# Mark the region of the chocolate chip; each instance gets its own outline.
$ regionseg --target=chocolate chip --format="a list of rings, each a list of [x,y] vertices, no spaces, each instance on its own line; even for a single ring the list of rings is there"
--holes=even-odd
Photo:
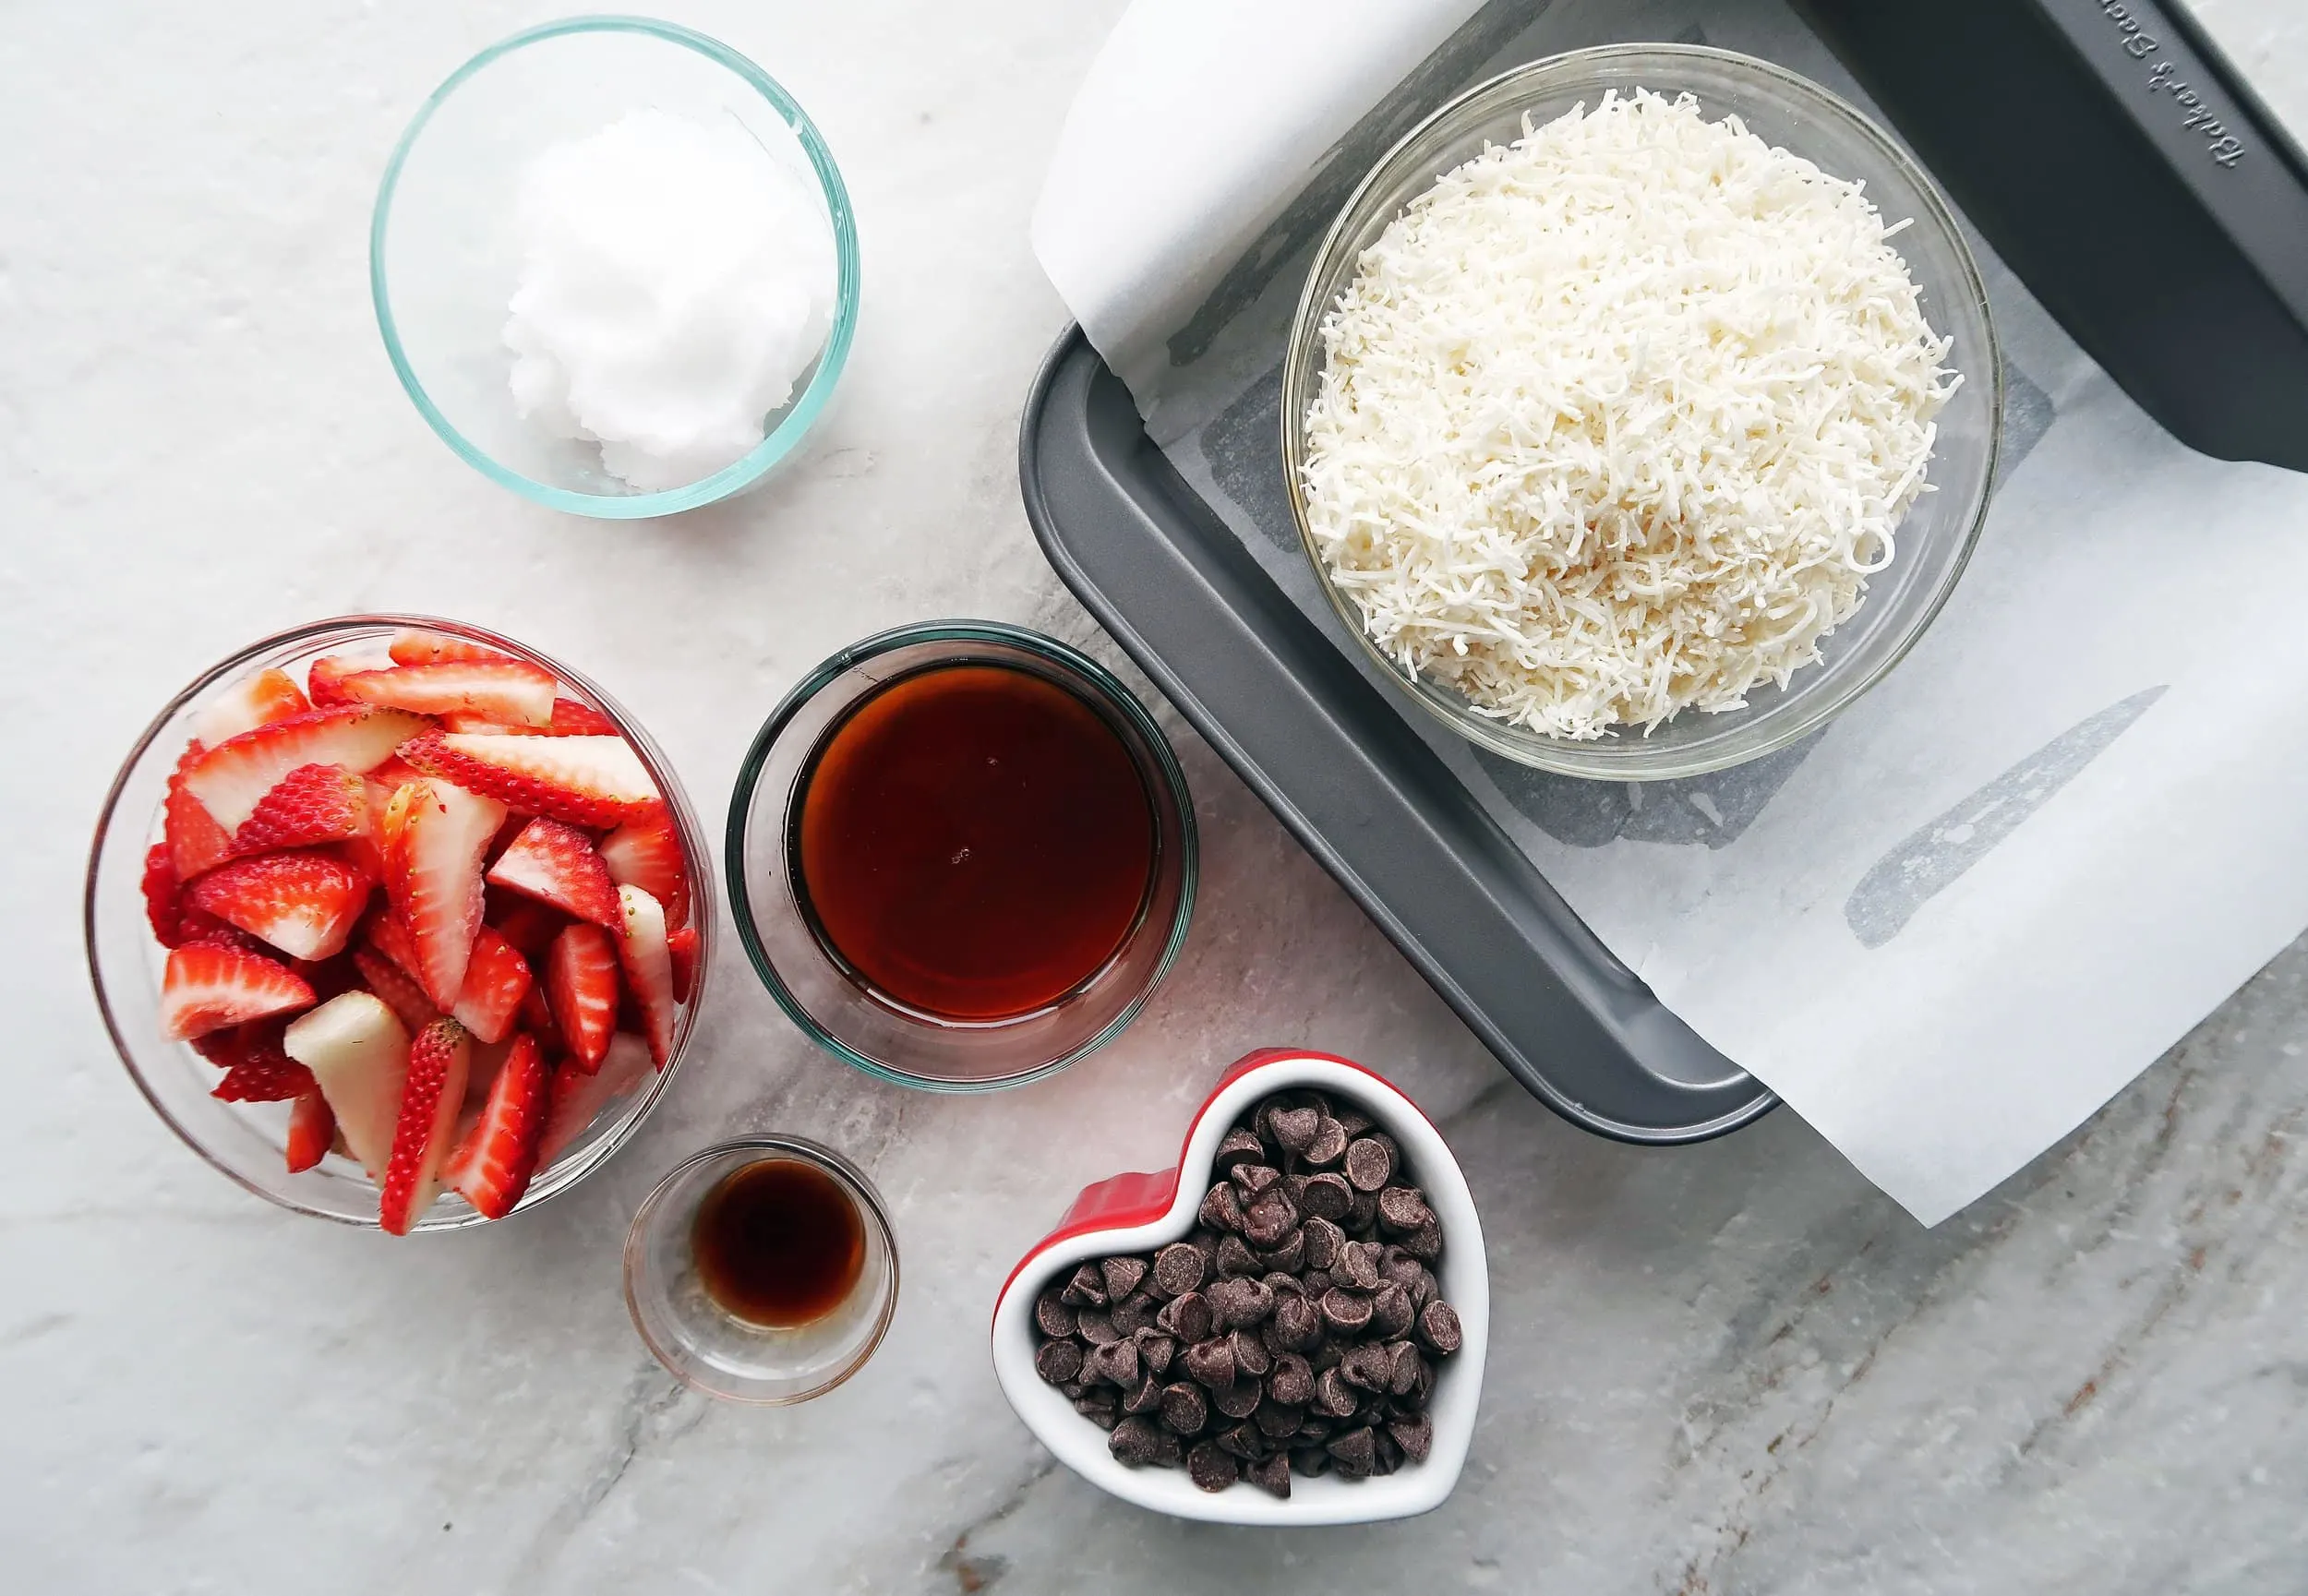
[[[1119,1302],[1136,1290],[1148,1272],[1148,1262],[1142,1258],[1126,1255],[1117,1255],[1101,1260],[1099,1266],[1105,1291],[1110,1302]]]
[[[1268,1395],[1272,1401],[1289,1407],[1303,1408],[1314,1399],[1315,1375],[1304,1357],[1292,1353],[1285,1353],[1276,1358],[1267,1382]]]
[[[1297,1444],[1316,1446],[1328,1439],[1336,1427],[1330,1420],[1310,1413],[1303,1422],[1294,1440]]]
[[[1281,1171],[1270,1165],[1260,1163],[1247,1163],[1236,1166],[1231,1176],[1244,1203],[1279,1184],[1282,1179]]]
[[[1422,1311],[1432,1301],[1440,1296],[1439,1283],[1431,1270],[1422,1267],[1418,1283],[1411,1289],[1414,1308]]]
[[[1261,1278],[1264,1282],[1276,1295],[1278,1306],[1284,1296],[1305,1296],[1305,1287],[1299,1274],[1270,1271]]]
[[[1160,1410],[1161,1422],[1179,1435],[1192,1435],[1200,1432],[1208,1422],[1209,1410],[1207,1396],[1201,1386],[1189,1382],[1175,1382],[1163,1388]]]
[[[1110,1451],[1117,1460],[1133,1467],[1156,1466],[1175,1467],[1182,1452],[1177,1436],[1164,1431],[1148,1419],[1133,1416],[1113,1425],[1109,1443]]]
[[[1407,1341],[1399,1341],[1392,1344],[1390,1350],[1392,1362],[1388,1385],[1389,1393],[1396,1398],[1407,1397],[1417,1391],[1427,1372],[1424,1362],[1414,1346]]]
[[[1336,1283],[1357,1292],[1374,1292],[1382,1282],[1377,1262],[1379,1251],[1366,1242],[1348,1242],[1340,1248],[1330,1272]]]
[[[1221,1181],[1209,1189],[1200,1207],[1198,1216],[1200,1223],[1215,1231],[1234,1232],[1241,1229],[1242,1212],[1235,1188],[1228,1182]]]
[[[1333,1333],[1342,1336],[1359,1336],[1368,1326],[1373,1306],[1368,1299],[1334,1287],[1324,1293],[1318,1306],[1322,1319]]]
[[[1197,1229],[1187,1236],[1185,1243],[1201,1254],[1205,1261],[1206,1278],[1215,1271],[1215,1262],[1219,1238],[1217,1233],[1205,1229]]]
[[[1236,1459],[1220,1449],[1213,1443],[1204,1442],[1187,1449],[1184,1458],[1186,1470],[1192,1482],[1201,1490],[1213,1493],[1223,1490],[1239,1479],[1239,1466]]]
[[[1416,1230],[1432,1222],[1435,1218],[1422,1193],[1411,1186],[1398,1185],[1384,1188],[1377,1195],[1377,1219],[1382,1228],[1398,1233]]]
[[[1336,1164],[1343,1155],[1350,1142],[1350,1134],[1341,1122],[1336,1119],[1324,1119],[1318,1124],[1316,1134],[1300,1155],[1309,1166],[1326,1169]]]
[[[1143,1377],[1138,1386],[1124,1398],[1121,1410],[1129,1415],[1143,1415],[1150,1413],[1159,1408],[1162,1398],[1163,1386],[1154,1375],[1148,1374]]]
[[[1376,1122],[1373,1117],[1350,1104],[1341,1104],[1335,1111],[1335,1117],[1349,1138],[1359,1136],[1374,1128]]]
[[[1129,1340],[1117,1340],[1094,1347],[1085,1355],[1082,1364],[1084,1378],[1128,1390],[1138,1386],[1140,1376],[1139,1362],[1136,1344]]]
[[[1221,1280],[1213,1284],[1204,1295],[1208,1302],[1217,1323],[1226,1328],[1255,1327],[1272,1312],[1276,1304],[1275,1293],[1259,1279],[1239,1278]]]
[[[1457,1313],[1448,1302],[1437,1300],[1429,1303],[1420,1314],[1417,1320],[1419,1339],[1437,1355],[1449,1356],[1459,1351],[1462,1343],[1462,1330]]]
[[[1074,1335],[1076,1326],[1075,1307],[1064,1302],[1057,1290],[1045,1290],[1035,1301],[1035,1324],[1042,1335],[1053,1338],[1061,1338]]]
[[[1400,1244],[1405,1253],[1414,1258],[1430,1263],[1439,1257],[1443,1249],[1443,1236],[1439,1224],[1431,1219],[1420,1229],[1402,1237]]]
[[[1358,1427],[1345,1432],[1328,1442],[1325,1446],[1340,1473],[1349,1477],[1364,1477],[1371,1474],[1376,1458],[1376,1443],[1372,1432],[1366,1427]]]
[[[1388,1183],[1398,1165],[1395,1145],[1382,1133],[1373,1133],[1352,1140],[1345,1150],[1343,1167],[1348,1181],[1356,1190],[1375,1194]]]
[[[1376,1206],[1376,1194],[1357,1189],[1353,1192],[1348,1213],[1340,1220],[1343,1229],[1359,1239],[1370,1239],[1375,1232]]]
[[[1328,1271],[1335,1261],[1337,1248],[1345,1239],[1344,1232],[1329,1218],[1309,1218],[1301,1227],[1305,1241],[1307,1266],[1311,1269]]]
[[[1122,1334],[1114,1325],[1110,1314],[1100,1309],[1086,1308],[1077,1313],[1078,1333],[1083,1339],[1094,1346],[1104,1345],[1122,1338]]]
[[[1221,1176],[1228,1176],[1239,1164],[1265,1162],[1265,1150],[1256,1134],[1247,1129],[1238,1128],[1229,1132],[1220,1143],[1214,1158],[1214,1170]]]
[[[1082,1369],[1083,1354],[1079,1345],[1070,1340],[1058,1339],[1045,1342],[1036,1354],[1035,1364],[1038,1374],[1046,1382],[1060,1386],[1077,1378]]]
[[[1311,1367],[1319,1374],[1337,1366],[1343,1355],[1342,1344],[1325,1338],[1318,1338],[1316,1345],[1306,1352]]]
[[[1239,1376],[1262,1377],[1272,1368],[1272,1356],[1260,1336],[1251,1330],[1238,1329],[1232,1333],[1235,1369]]]
[[[1244,1478],[1259,1488],[1279,1498],[1289,1499],[1292,1489],[1292,1467],[1290,1458],[1285,1454],[1277,1453],[1249,1465],[1243,1471]]]
[[[1303,1155],[1316,1136],[1322,1116],[1319,1110],[1310,1106],[1277,1110],[1268,1116],[1268,1128],[1279,1146],[1292,1153]]]
[[[1292,1449],[1290,1458],[1292,1471],[1309,1478],[1320,1477],[1330,1471],[1332,1460],[1327,1451],[1319,1444],[1312,1446]]]
[[[1431,1419],[1424,1414],[1414,1418],[1390,1420],[1387,1425],[1387,1433],[1408,1458],[1415,1462],[1424,1462],[1431,1450],[1433,1431]]]
[[[1175,1353],[1176,1343],[1173,1338],[1152,1326],[1136,1332],[1133,1338],[1137,1347],[1142,1366],[1159,1375],[1166,1373]]]
[[[1268,1439],[1254,1423],[1245,1422],[1233,1425],[1219,1433],[1215,1438],[1218,1446],[1232,1457],[1247,1461],[1264,1458],[1270,1449]]]
[[[1226,1417],[1238,1420],[1249,1418],[1263,1398],[1263,1388],[1259,1382],[1248,1379],[1239,1379],[1232,1385],[1214,1389],[1210,1395],[1210,1402],[1219,1413]]]
[[[1078,1307],[1101,1307],[1107,1302],[1101,1273],[1094,1263],[1085,1263],[1079,1266],[1061,1291],[1061,1301],[1067,1305]]]
[[[1206,1388],[1216,1389],[1232,1384],[1235,1374],[1232,1341],[1226,1337],[1215,1337],[1186,1348],[1180,1360],[1180,1363],[1188,1376]]]
[[[1402,1461],[1401,1450],[1386,1433],[1383,1428],[1373,1427],[1376,1456],[1372,1471],[1374,1476],[1386,1476],[1394,1472]]]
[[[1293,1288],[1297,1286],[1296,1272],[1304,1266],[1305,1243],[1303,1230],[1293,1228],[1278,1247],[1257,1252],[1256,1255],[1270,1284],[1277,1278],[1289,1280]]]
[[[1115,1428],[1120,1417],[1116,1394],[1110,1390],[1088,1392],[1074,1401],[1075,1410],[1107,1431]]]
[[[1262,1266],[1247,1243],[1240,1236],[1230,1234],[1221,1240],[1217,1249],[1216,1272],[1222,1277],[1252,1276],[1263,1272]]]
[[[1376,1394],[1387,1391],[1391,1378],[1392,1358],[1388,1349],[1378,1343],[1369,1343],[1354,1347],[1345,1352],[1338,1373],[1346,1383],[1361,1390]]]
[[[1403,1335],[1412,1323],[1414,1312],[1409,1292],[1398,1285],[1388,1283],[1382,1286],[1372,1297],[1372,1314],[1367,1334],[1384,1340],[1391,1340]]]
[[[1352,1206],[1352,1189],[1345,1178],[1334,1172],[1326,1172],[1308,1177],[1303,1187],[1303,1203],[1307,1215],[1332,1223],[1344,1218]]]
[[[1253,1248],[1269,1250],[1280,1246],[1298,1225],[1299,1216],[1286,1193],[1270,1188],[1255,1198],[1244,1211],[1242,1236]]]
[[[1275,1442],[1286,1441],[1295,1434],[1303,1420],[1303,1410],[1298,1407],[1277,1403],[1269,1397],[1262,1400],[1254,1412],[1253,1421],[1263,1435]]]
[[[1321,1317],[1316,1306],[1302,1297],[1283,1297],[1278,1302],[1272,1324],[1278,1344],[1286,1351],[1301,1353],[1311,1350],[1321,1339],[1324,1331]]]
[[[1160,1305],[1150,1294],[1140,1292],[1124,1298],[1112,1304],[1109,1311],[1109,1316],[1119,1333],[1127,1337],[1153,1324]]]
[[[1165,1246],[1156,1254],[1152,1272],[1154,1288],[1160,1296],[1173,1298],[1198,1289],[1204,1282],[1208,1273],[1208,1261],[1190,1244],[1180,1242]]]
[[[1339,1369],[1334,1368],[1323,1372],[1316,1377],[1312,1406],[1315,1412],[1331,1418],[1345,1418],[1352,1415],[1360,1400],[1343,1379]]]
[[[1198,1291],[1188,1291],[1172,1300],[1156,1316],[1156,1326],[1188,1344],[1207,1339],[1214,1326],[1214,1318],[1206,1297]]]
[[[1071,1401],[1082,1398],[1088,1389],[1088,1385],[1077,1377],[1059,1384],[1057,1388]]]
[[[1389,1243],[1381,1249],[1378,1263],[1380,1275],[1384,1281],[1403,1287],[1406,1291],[1413,1290],[1423,1266],[1403,1252],[1399,1245]]]

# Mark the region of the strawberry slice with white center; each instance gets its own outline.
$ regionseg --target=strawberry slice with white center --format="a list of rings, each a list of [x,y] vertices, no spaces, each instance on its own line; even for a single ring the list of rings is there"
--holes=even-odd
[[[248,819],[233,834],[232,846],[236,855],[315,846],[360,837],[372,827],[367,783],[366,777],[338,765],[312,763],[291,771],[261,798]]]
[[[154,844],[147,853],[141,882],[142,894],[146,903],[148,922],[156,939],[162,946],[174,947],[184,939],[181,933],[180,885],[174,870],[172,852],[166,841]]]
[[[420,1029],[439,1014],[415,978],[385,954],[373,946],[357,950],[353,957],[367,990],[382,1001],[411,1031]],[[388,917],[379,924],[392,923]]]
[[[477,1122],[465,1133],[443,1171],[444,1180],[487,1218],[500,1218],[512,1209],[525,1192],[535,1171],[549,1108],[551,1074],[534,1038],[517,1035],[495,1076]]]
[[[620,729],[607,714],[578,701],[563,697],[555,700],[549,722],[542,726],[502,724],[476,716],[454,714],[444,714],[441,718],[442,729],[449,732],[563,737],[575,736],[622,736]]]
[[[616,1027],[619,998],[617,953],[612,934],[587,922],[569,925],[556,940],[547,959],[546,986],[555,1024],[578,1067],[588,1072],[599,1068]]]
[[[309,984],[272,959],[234,948],[198,942],[170,951],[164,970],[159,1016],[163,1034],[172,1039],[186,1040],[232,1026],[311,1006],[315,998]]]
[[[367,905],[374,883],[369,877],[325,850],[269,854],[235,860],[203,876],[192,885],[188,896],[194,906],[259,938],[296,959],[326,959],[342,950]]]
[[[698,928],[692,924],[668,933],[667,940],[675,1001],[683,1004],[690,1002],[695,987],[702,940]]]
[[[488,922],[534,963],[532,967],[542,967],[542,962],[560,930],[569,923],[568,917],[538,901],[491,894],[487,916]],[[614,888],[610,899],[614,903]]]
[[[343,692],[341,684],[349,676],[374,667],[343,656],[323,656],[313,661],[307,670],[307,687],[310,702],[316,708],[347,705],[355,702]]]
[[[482,918],[484,886],[481,870],[485,851],[506,814],[502,804],[440,781],[421,780],[406,784],[395,793],[383,822],[386,884],[395,914],[409,934],[415,961],[411,970],[437,1008],[446,1013],[454,1010]]]
[[[338,686],[351,700],[431,714],[477,715],[510,726],[544,727],[550,724],[558,684],[552,674],[524,662],[510,660],[450,661],[355,673],[344,677]]]
[[[390,656],[396,665],[407,666],[456,662],[512,662],[513,655],[449,634],[413,629],[398,631],[389,646]]]
[[[291,1111],[285,1146],[286,1168],[291,1174],[315,1168],[330,1149],[336,1134],[336,1120],[324,1095],[316,1086],[298,1097]]]
[[[652,1070],[651,1053],[645,1041],[629,1032],[614,1036],[598,1070],[590,1074],[575,1066],[574,1060],[565,1060],[554,1072],[550,1105],[538,1155],[539,1168],[548,1168],[563,1150],[583,1134],[608,1104],[642,1086]]]
[[[655,896],[631,884],[619,888],[623,921],[619,944],[619,960],[629,989],[640,1007],[652,1056],[661,1070],[669,1060],[674,1041],[677,1006],[664,912]]]
[[[197,740],[190,742],[169,780],[163,807],[164,833],[177,881],[188,882],[231,856],[231,836],[185,785],[186,774],[205,752],[204,745]]]
[[[427,1026],[413,1041],[390,1157],[380,1185],[380,1227],[392,1235],[404,1235],[435,1200],[440,1188],[439,1174],[453,1138],[455,1120],[463,1100],[471,1042],[463,1026],[445,1017]]]
[[[201,710],[194,721],[194,735],[203,743],[211,747],[259,726],[308,712],[312,706],[293,678],[278,668],[266,668],[241,679]]]
[[[664,908],[668,928],[677,929],[689,923],[690,899],[683,848],[668,808],[661,803],[640,812],[609,834],[597,847],[614,882],[620,885],[634,884],[656,898]]]
[[[578,825],[607,827],[619,824],[661,795],[632,746],[620,737],[540,737],[508,734],[433,733],[411,741],[398,751],[412,765],[474,792],[485,794],[522,812],[545,815]]]
[[[560,909],[575,918],[608,927],[618,924],[620,913],[610,872],[587,834],[559,821],[540,817],[530,822],[487,873],[488,882]]]
[[[476,935],[452,1015],[482,1042],[499,1043],[511,1033],[522,1003],[533,983],[533,973],[524,956],[494,930],[483,924]]]
[[[411,1033],[383,1002],[369,992],[347,991],[289,1025],[282,1039],[283,1051],[310,1070],[331,1111],[349,1152],[375,1180],[380,1180],[391,1158],[408,1066]]]
[[[185,786],[229,834],[248,820],[265,796],[293,771],[311,763],[341,765],[354,772],[365,772],[383,762],[403,743],[426,728],[424,716],[395,709],[358,705],[319,710],[261,726],[208,749],[185,771]]]

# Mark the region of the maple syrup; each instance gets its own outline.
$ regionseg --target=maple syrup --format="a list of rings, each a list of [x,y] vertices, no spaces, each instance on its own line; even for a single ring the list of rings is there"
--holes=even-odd
[[[1042,1012],[1081,988],[1120,951],[1144,912],[1155,876],[1156,812],[1131,750],[1098,709],[1066,688],[1019,667],[975,663],[935,666],[886,683],[852,706],[819,744],[797,790],[793,870],[805,915],[831,958],[869,992],[903,1010],[950,1023],[994,1023]]]
[[[827,1316],[847,1299],[862,1273],[866,1249],[865,1221],[855,1201],[835,1178],[812,1165],[791,1158],[769,1158],[741,1167],[722,1179],[703,1198],[692,1221],[691,1252],[701,1282],[709,1297],[726,1312],[747,1324],[767,1328],[797,1328]]]

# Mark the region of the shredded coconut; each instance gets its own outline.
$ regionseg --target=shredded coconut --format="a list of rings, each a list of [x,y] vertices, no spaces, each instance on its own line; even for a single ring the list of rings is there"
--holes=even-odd
[[[1640,91],[1579,108],[1445,174],[1386,229],[1320,328],[1327,361],[1308,417],[1303,486],[1316,547],[1379,647],[1409,668],[1460,690],[1480,713],[1566,738],[1596,739],[1618,724],[1652,727],[1686,708],[1719,713],[1820,658],[1819,640],[1862,604],[1867,577],[1893,562],[1895,527],[1925,484],[1938,412],[1962,378],[1942,365],[1952,342],[1933,334],[1889,227],[1860,188],[1749,132],[1737,117],[1707,121],[1693,99]]]

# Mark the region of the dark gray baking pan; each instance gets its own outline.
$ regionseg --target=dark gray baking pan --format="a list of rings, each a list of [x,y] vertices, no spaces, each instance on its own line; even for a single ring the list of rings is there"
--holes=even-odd
[[[1522,1085],[1575,1124],[1629,1142],[1682,1144],[1735,1130],[1773,1108],[1775,1097],[1701,1039],[1607,952],[1369,679],[1281,592],[1147,438],[1127,391],[1077,331],[1059,341],[1036,380],[1022,418],[1021,471],[1026,510],[1060,576],[1188,719],[1341,883]],[[1930,6],[1869,0],[1795,0],[1797,7],[2041,303],[2144,407],[2181,440],[2213,455],[2308,470],[2308,161],[2179,5],[2157,0],[1948,0]],[[1492,0],[1506,27],[1522,6]],[[1433,107],[1402,104],[1402,126]]]

